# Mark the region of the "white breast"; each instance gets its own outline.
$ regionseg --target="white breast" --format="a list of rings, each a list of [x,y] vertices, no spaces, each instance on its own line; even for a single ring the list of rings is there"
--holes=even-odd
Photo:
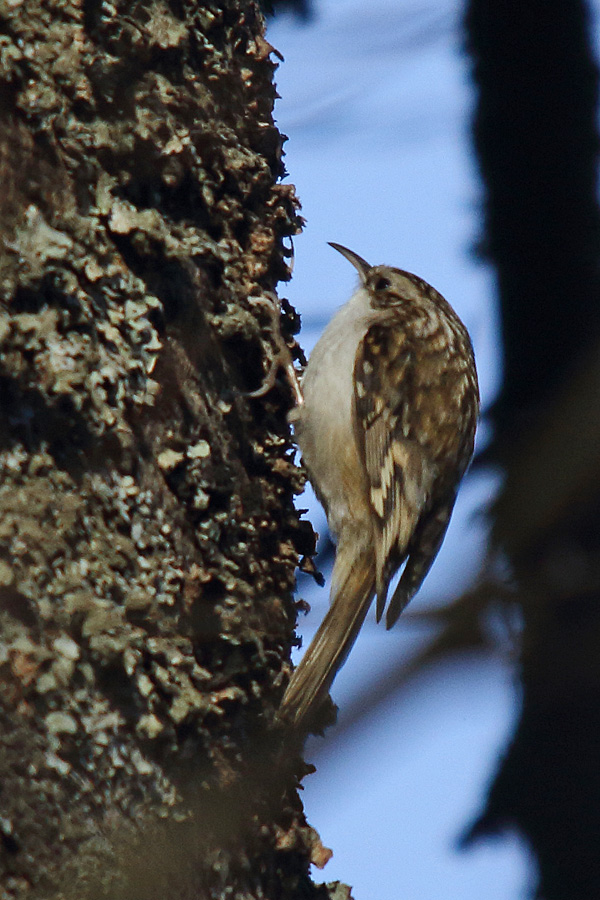
[[[348,518],[348,508],[353,510],[352,522],[356,522],[362,507],[367,509],[366,492],[362,464],[359,459],[354,428],[354,395],[353,374],[358,347],[375,316],[367,292],[361,288],[352,297],[333,317],[312,352],[302,383],[304,406],[298,413],[295,432],[313,487],[326,509],[330,527],[338,538]]]

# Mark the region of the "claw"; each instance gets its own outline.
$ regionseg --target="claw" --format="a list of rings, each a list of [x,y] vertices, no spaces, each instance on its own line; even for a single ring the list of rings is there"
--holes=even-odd
[[[265,296],[254,298],[249,298],[251,303],[266,307],[271,319],[271,328],[276,348],[276,352],[271,360],[269,369],[261,385],[257,390],[247,393],[246,397],[257,398],[264,396],[274,387],[277,375],[280,369],[284,371],[293,393],[296,406],[302,406],[304,401],[302,393],[290,350],[281,333],[280,321],[281,311],[279,301],[275,294],[269,292]]]

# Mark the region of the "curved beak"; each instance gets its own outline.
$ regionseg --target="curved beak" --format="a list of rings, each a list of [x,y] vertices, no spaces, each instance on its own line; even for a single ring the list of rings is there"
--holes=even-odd
[[[363,284],[365,283],[367,274],[371,267],[362,257],[345,247],[339,244],[332,242],[328,242],[330,246],[342,254],[357,270]]]

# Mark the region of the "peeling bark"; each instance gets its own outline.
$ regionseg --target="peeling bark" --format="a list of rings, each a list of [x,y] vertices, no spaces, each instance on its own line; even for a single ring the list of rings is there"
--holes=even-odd
[[[301,226],[292,185],[282,185],[282,138],[272,122],[274,64],[254,0],[212,3],[7,0],[0,9],[0,300],[0,677],[1,897],[313,897],[329,895],[306,875],[317,837],[306,824],[293,787],[301,771],[282,770],[273,718],[289,668],[294,619],[294,572],[299,556],[313,551],[314,536],[295,511],[291,499],[302,486],[285,417],[292,395],[282,381],[263,399],[248,399],[265,374],[274,342],[263,298],[289,276],[283,241]],[[297,316],[285,302],[282,331],[296,353]]]

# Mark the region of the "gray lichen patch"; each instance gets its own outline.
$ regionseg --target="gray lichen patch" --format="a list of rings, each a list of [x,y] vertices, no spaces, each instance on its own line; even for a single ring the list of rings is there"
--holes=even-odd
[[[193,845],[201,821],[203,855],[194,857],[207,896],[265,896],[270,878],[280,879],[282,897],[292,896],[301,874],[274,875],[275,831],[267,798],[273,779],[257,775],[256,802],[240,802],[249,758],[275,755],[276,741],[265,740],[287,673],[294,614],[292,594],[298,556],[312,550],[312,537],[299,522],[291,500],[302,485],[285,416],[292,396],[282,381],[262,400],[246,397],[263,379],[273,351],[273,321],[256,302],[289,276],[282,243],[301,226],[292,186],[280,185],[282,139],[273,123],[273,62],[253,0],[203,8],[196,4],[35,2],[4,4],[0,59],[4,119],[0,137],[0,166],[8,176],[0,204],[0,400],[2,407],[0,454],[0,775],[3,787],[0,866],[1,897],[82,896],[82,883],[97,896],[136,898],[119,846],[130,846],[157,823],[187,822]],[[209,811],[220,802],[238,811],[224,843]],[[293,352],[297,318],[286,304],[281,326]],[[288,831],[302,815],[282,802]],[[311,850],[301,836],[294,852],[307,863]],[[245,844],[247,832],[260,837],[260,854]],[[164,896],[156,879],[143,896]]]

